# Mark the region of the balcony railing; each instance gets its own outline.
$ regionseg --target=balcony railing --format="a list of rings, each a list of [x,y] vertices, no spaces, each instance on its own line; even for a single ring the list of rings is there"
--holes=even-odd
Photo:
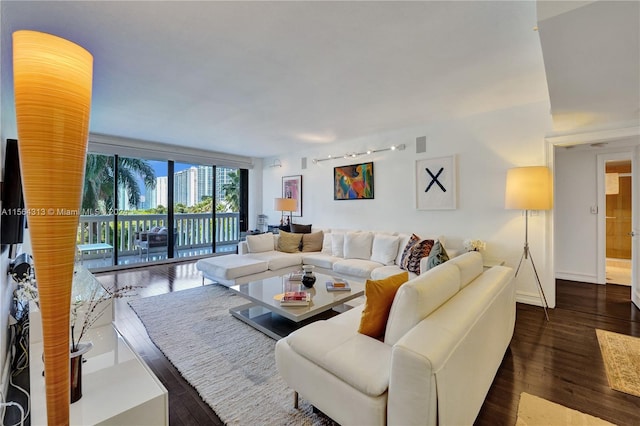
[[[114,226],[114,215],[80,215],[77,239],[78,244],[91,244],[104,243],[112,245],[117,250],[119,255],[129,255],[137,253],[138,249],[135,244],[135,236],[137,232],[147,231],[155,227],[168,226],[167,216],[162,214],[132,214],[118,216],[118,227]],[[214,240],[217,246],[237,244],[240,236],[239,213],[215,213],[215,225],[210,213],[179,213],[174,215],[174,219],[176,235],[175,250],[204,247],[211,247]],[[116,231],[118,235],[117,249],[114,245]]]

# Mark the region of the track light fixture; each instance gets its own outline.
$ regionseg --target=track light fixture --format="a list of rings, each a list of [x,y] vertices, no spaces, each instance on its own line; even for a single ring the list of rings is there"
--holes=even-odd
[[[377,149],[370,149],[365,152],[349,152],[342,155],[338,155],[336,156],[332,155],[328,155],[323,158],[315,158],[312,160],[314,164],[325,161],[337,159],[342,158],[346,159],[349,158],[356,158],[358,157],[386,151],[401,151],[406,148],[406,144],[401,144],[397,145],[393,145],[389,147],[385,148]]]

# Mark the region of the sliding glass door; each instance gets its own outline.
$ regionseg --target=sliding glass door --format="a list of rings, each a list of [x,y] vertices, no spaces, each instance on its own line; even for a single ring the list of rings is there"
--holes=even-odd
[[[82,262],[89,268],[102,268],[117,265],[129,265],[164,260],[170,258],[199,256],[220,252],[235,252],[242,228],[240,217],[243,207],[247,202],[242,183],[243,170],[231,168],[90,153],[87,157],[84,193],[77,240]]]
[[[91,268],[114,266],[114,251],[116,246],[114,228],[114,221],[115,201],[113,196],[114,180],[114,156],[89,153],[87,157],[85,172],[85,178],[77,238],[78,253],[80,262],[84,265]]]
[[[212,253],[214,242],[214,224],[213,219],[214,205],[213,201],[214,193],[214,167],[182,163],[175,163],[173,175],[173,202],[174,226],[176,239],[175,250],[175,257],[188,257]]]
[[[167,259],[169,251],[169,235],[170,229],[167,217],[168,194],[167,181],[167,162],[125,157],[118,157],[118,181],[116,197],[117,201],[116,219],[118,226],[118,265],[125,265]]]

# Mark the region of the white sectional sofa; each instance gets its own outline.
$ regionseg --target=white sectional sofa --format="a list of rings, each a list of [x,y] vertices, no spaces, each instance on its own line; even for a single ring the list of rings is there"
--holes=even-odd
[[[512,268],[497,266],[485,271],[480,253],[470,251],[413,278],[399,287],[391,306],[383,341],[361,334],[358,330],[364,305],[354,308],[328,320],[314,322],[278,341],[275,352],[277,368],[288,385],[302,397],[341,425],[471,425],[477,416],[512,337],[515,323],[515,296]]]
[[[231,286],[283,274],[300,269],[303,264],[315,265],[317,271],[337,276],[379,279],[402,272],[400,265],[403,251],[412,234],[381,232],[324,229],[314,231],[314,233],[322,232],[322,248],[314,251],[303,251],[288,253],[277,250],[279,235],[271,233],[248,236],[246,241],[241,241],[238,246],[238,254],[213,257],[199,260],[196,265],[203,275],[203,281],[207,278],[224,285]],[[438,242],[444,247],[444,237],[421,236]],[[420,271],[426,271],[429,258],[425,257],[420,263]],[[447,248],[449,256],[458,254]],[[416,273],[410,271],[410,278],[416,277]]]

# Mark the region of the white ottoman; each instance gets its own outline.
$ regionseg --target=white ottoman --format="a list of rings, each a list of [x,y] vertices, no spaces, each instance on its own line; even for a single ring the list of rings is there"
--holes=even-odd
[[[233,285],[236,279],[243,276],[257,274],[268,270],[268,262],[261,260],[253,259],[249,257],[236,254],[230,255],[226,255],[208,258],[198,260],[196,264],[196,268],[203,273],[203,285],[205,277],[224,285]]]

